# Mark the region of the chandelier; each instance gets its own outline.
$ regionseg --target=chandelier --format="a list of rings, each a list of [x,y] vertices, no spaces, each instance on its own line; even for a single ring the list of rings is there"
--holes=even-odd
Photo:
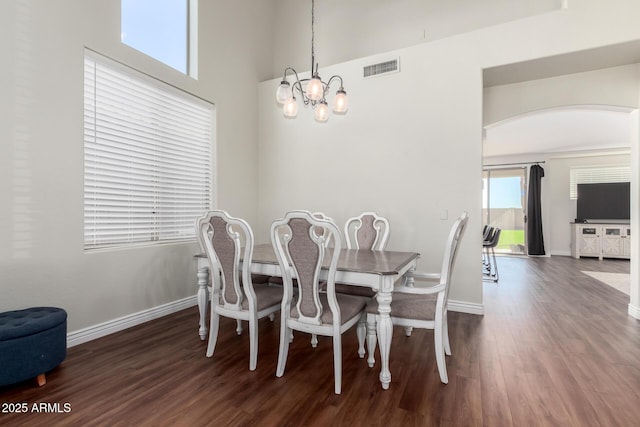
[[[296,70],[291,67],[287,67],[284,71],[283,78],[276,92],[276,96],[277,102],[283,106],[283,113],[286,117],[293,118],[297,116],[298,106],[296,95],[300,97],[305,107],[310,105],[314,112],[315,120],[319,122],[326,122],[329,117],[329,109],[326,98],[328,92],[331,84],[335,81],[339,81],[339,88],[334,96],[333,105],[333,112],[339,114],[345,114],[348,109],[348,101],[341,76],[337,75],[332,76],[326,83],[322,80],[318,73],[318,65],[315,61],[314,38],[314,23],[315,19],[314,10],[314,0],[312,0],[311,11],[311,69],[312,77],[309,79],[300,79]],[[288,76],[292,77],[292,84],[287,80]]]

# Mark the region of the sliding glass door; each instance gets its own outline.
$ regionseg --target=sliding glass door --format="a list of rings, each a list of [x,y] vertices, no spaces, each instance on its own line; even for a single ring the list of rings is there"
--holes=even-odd
[[[526,254],[525,217],[526,195],[526,167],[486,169],[483,172],[483,223],[502,229],[498,246],[494,249],[497,253],[520,254]]]

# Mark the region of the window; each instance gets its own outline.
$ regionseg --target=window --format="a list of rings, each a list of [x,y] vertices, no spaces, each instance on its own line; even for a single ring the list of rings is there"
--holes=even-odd
[[[525,254],[526,229],[525,223],[526,189],[526,167],[510,167],[508,168],[492,168],[483,170],[483,224],[501,228],[500,240],[495,250],[502,253]]]
[[[197,33],[197,0],[121,0],[121,41],[125,44],[172,67],[195,78],[196,37]]]
[[[577,184],[597,183],[630,182],[631,180],[631,171],[630,166],[597,166],[595,167],[576,167],[570,169],[570,200],[577,200]]]
[[[212,207],[213,194],[214,106],[200,99],[87,50],[85,54],[84,87],[84,245],[85,249],[150,242],[169,242],[195,238],[194,219]]]

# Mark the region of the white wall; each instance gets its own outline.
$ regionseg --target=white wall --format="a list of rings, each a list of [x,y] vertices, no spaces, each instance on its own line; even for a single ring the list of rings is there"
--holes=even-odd
[[[321,67],[411,46],[534,15],[557,10],[561,7],[562,0],[448,0],[404,0],[400,1],[378,0],[317,0],[315,4],[315,35],[316,55]],[[285,67],[291,66],[300,71],[309,70],[311,65],[310,51],[311,47],[311,0],[276,0],[278,30],[275,35],[275,45],[273,78],[281,76]]]
[[[69,312],[69,332],[192,296],[196,293],[195,265],[192,257],[196,249],[196,242],[89,253],[83,251],[83,48],[88,47],[212,102],[216,104],[217,123],[218,203],[234,214],[255,221],[258,215],[257,194],[257,83],[271,74],[273,2],[231,1],[200,1],[200,30],[199,79],[193,80],[120,43],[120,0],[17,0],[0,2],[0,140],[0,311],[39,305],[50,305],[64,307]]]
[[[568,9],[532,17],[391,52],[401,57],[402,73],[366,80],[360,79],[361,67],[375,58],[353,60],[321,71],[322,75],[341,74],[350,97],[351,109],[346,117],[331,117],[326,126],[314,123],[309,111],[302,109],[295,120],[285,120],[273,101],[277,79],[260,85],[260,200],[261,218],[273,218],[292,208],[320,209],[341,222],[348,215],[372,209],[390,217],[392,227],[391,248],[417,250],[422,254],[420,268],[432,269],[439,265],[445,235],[453,217],[463,209],[470,212],[469,231],[463,242],[450,298],[477,308],[482,305],[482,289],[480,269],[481,149],[483,114],[482,69],[495,66],[622,42],[640,38],[640,3],[629,0],[602,2],[587,0],[571,3]],[[444,222],[439,219],[442,210],[448,210],[450,218]],[[260,235],[266,236],[267,223],[262,221]],[[340,50],[339,44],[330,48]]]
[[[637,64],[631,64],[592,71],[572,74],[511,84],[488,87],[484,89],[483,120],[485,126],[492,125],[520,115],[537,111],[568,106],[618,107],[635,108],[638,104],[638,89],[640,85],[640,72]]]
[[[459,269],[456,273],[460,283],[476,283],[480,277],[480,253],[479,216],[476,207],[480,205],[481,183],[480,145],[466,146],[465,141],[479,141],[481,137],[481,115],[473,113],[481,109],[481,73],[468,66],[459,66],[461,58],[454,56],[429,64],[407,51],[401,51],[403,69],[402,73],[366,80],[358,79],[363,62],[355,61],[340,65],[339,72],[349,82],[347,90],[351,98],[350,114],[342,117],[332,116],[326,126],[319,126],[313,120],[311,112],[303,109],[296,120],[286,120],[273,104],[274,83],[261,85],[260,144],[260,195],[261,217],[260,238],[266,239],[270,219],[281,217],[286,210],[298,208],[323,211],[339,223],[344,223],[346,218],[366,210],[372,210],[389,218],[392,227],[389,248],[393,250],[418,250],[422,255],[420,266],[425,269],[434,270],[440,267],[446,235],[454,219],[466,208],[472,215],[459,260],[476,260],[471,270]],[[467,289],[467,297],[460,297],[461,286],[452,288],[452,298],[473,302],[481,302],[481,287]],[[411,110],[404,108],[415,95],[417,89],[426,100],[439,99],[439,103],[427,102],[411,103]],[[451,75],[453,69],[461,83],[454,88],[439,84]],[[459,116],[476,119],[474,125],[468,128],[457,126]],[[448,211],[448,220],[440,220],[442,210]],[[387,102],[394,97],[398,102],[397,106]],[[327,74],[333,74],[337,69],[329,69]],[[461,156],[462,146],[467,155]],[[469,183],[475,188],[470,192]]]

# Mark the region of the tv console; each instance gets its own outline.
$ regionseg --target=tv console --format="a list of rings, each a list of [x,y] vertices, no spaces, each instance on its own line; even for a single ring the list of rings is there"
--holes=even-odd
[[[600,259],[609,258],[630,259],[630,241],[631,237],[629,224],[621,223],[571,223],[572,228],[571,247],[571,256],[575,258],[586,257],[596,257]]]

